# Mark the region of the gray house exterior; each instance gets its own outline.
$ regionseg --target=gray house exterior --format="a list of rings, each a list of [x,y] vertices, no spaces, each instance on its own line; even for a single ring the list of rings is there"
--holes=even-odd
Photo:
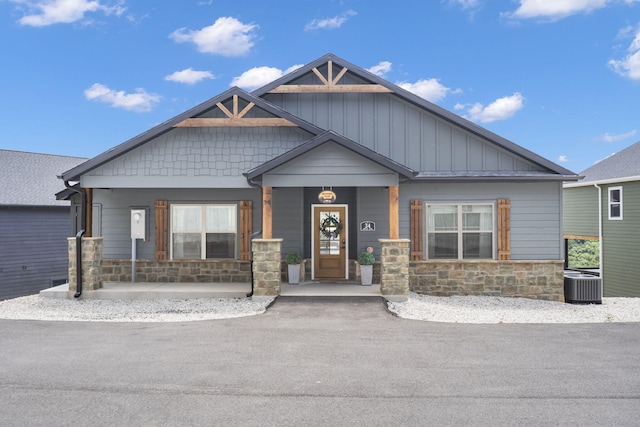
[[[603,297],[640,297],[640,284],[637,280],[635,266],[640,255],[640,141],[583,171],[584,179],[578,182],[564,184],[564,231],[566,239],[600,240],[600,271],[603,288]]]
[[[252,280],[249,260],[253,258],[254,295],[277,295],[283,277],[281,262],[287,252],[299,252],[304,259],[302,278],[311,287],[315,281],[358,282],[357,254],[372,246],[376,257],[375,278],[385,296],[405,298],[409,291],[440,295],[474,294],[522,296],[555,300],[563,300],[562,182],[577,180],[577,175],[527,150],[330,53],[250,94],[235,87],[62,174],[62,178],[85,192],[84,214],[87,221],[85,239],[98,260],[89,288],[105,281],[131,281],[131,209],[145,212],[145,237],[136,241],[137,260],[136,279],[142,281],[208,282]],[[71,262],[70,291],[75,290],[74,266]]]
[[[70,234],[69,219],[70,208],[69,202],[56,200],[54,194],[65,187],[57,177],[61,170],[73,167],[87,160],[80,158],[5,150],[0,150],[0,241],[0,300],[18,297],[37,293],[41,290],[67,281],[68,264],[66,250],[67,238]]]

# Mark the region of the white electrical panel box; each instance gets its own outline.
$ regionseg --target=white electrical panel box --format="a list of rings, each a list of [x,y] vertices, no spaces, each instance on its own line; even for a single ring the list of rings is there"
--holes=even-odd
[[[145,221],[146,221],[146,209],[131,209],[131,239],[146,239],[145,233],[146,227]]]

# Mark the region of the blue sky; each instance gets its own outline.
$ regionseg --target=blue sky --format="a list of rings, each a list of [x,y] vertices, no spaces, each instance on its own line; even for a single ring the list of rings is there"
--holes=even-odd
[[[0,49],[3,65],[0,69],[0,148],[83,157],[95,156],[236,85],[250,91],[330,51],[577,173],[598,161],[640,140],[640,0],[445,0],[392,2],[373,0],[242,0],[146,0],[0,0]]]

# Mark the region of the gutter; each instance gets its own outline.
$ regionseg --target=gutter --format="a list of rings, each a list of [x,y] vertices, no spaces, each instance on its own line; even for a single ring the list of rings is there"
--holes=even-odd
[[[73,298],[79,298],[82,294],[82,237],[86,230],[86,191],[81,187],[78,189],[70,185],[65,179],[64,183],[66,188],[81,195],[81,225],[79,230],[76,235],[76,276],[77,280],[76,291]]]
[[[252,297],[254,293],[254,285],[253,262],[253,252],[251,249],[250,262],[250,266],[251,272],[250,276],[251,280],[251,291],[245,296],[248,298]],[[246,179],[247,177],[247,182],[251,187],[260,189],[262,195],[262,186],[254,182],[245,174]],[[256,237],[262,234],[262,230],[260,230],[255,232],[251,235],[250,240],[251,241]]]

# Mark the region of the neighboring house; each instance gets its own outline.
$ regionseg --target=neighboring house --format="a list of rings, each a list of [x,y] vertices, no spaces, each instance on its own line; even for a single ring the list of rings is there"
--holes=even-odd
[[[92,286],[101,281],[130,281],[132,248],[137,249],[137,281],[249,281],[249,259],[261,262],[275,254],[279,270],[280,256],[295,250],[305,258],[304,280],[358,281],[357,254],[371,245],[378,260],[375,276],[383,294],[406,296],[409,290],[439,295],[467,294],[512,295],[563,300],[562,182],[576,180],[578,175],[344,60],[328,54],[249,94],[235,87],[62,174],[62,179],[86,189],[86,230],[102,264]],[[280,274],[261,275],[274,266],[254,266],[255,295],[279,294]],[[133,209],[142,214],[145,237],[132,246],[130,228]],[[259,231],[262,238],[251,240]]]
[[[55,200],[54,194],[65,187],[57,177],[62,170],[74,167],[87,160],[79,158],[4,150],[0,150],[0,241],[0,300],[38,293],[40,290],[66,282],[68,269],[67,238],[70,232],[69,221],[69,202]]]
[[[565,239],[591,239],[600,241],[600,271],[603,288],[603,297],[640,297],[640,285],[635,267],[640,255],[640,141],[631,146],[597,163],[581,173],[584,177],[580,182],[564,184],[564,227]]]

